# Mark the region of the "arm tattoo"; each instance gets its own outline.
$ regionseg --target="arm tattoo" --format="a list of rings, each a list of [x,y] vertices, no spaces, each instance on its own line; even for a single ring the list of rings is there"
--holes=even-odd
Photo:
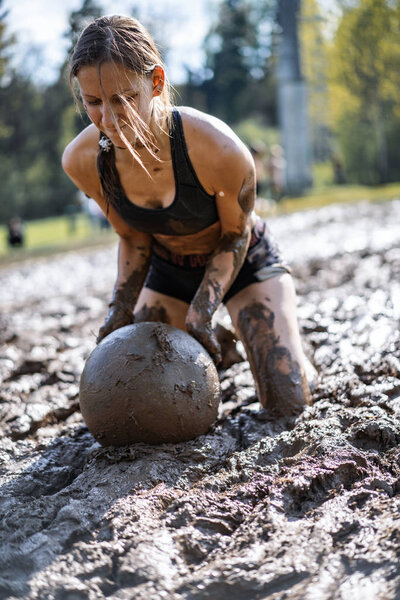
[[[241,208],[246,215],[253,211],[256,193],[256,186],[255,173],[253,169],[252,169],[245,178],[238,196],[238,201]]]

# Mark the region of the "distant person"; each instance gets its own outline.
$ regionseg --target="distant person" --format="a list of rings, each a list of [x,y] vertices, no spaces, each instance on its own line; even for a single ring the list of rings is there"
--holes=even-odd
[[[22,221],[20,217],[17,216],[10,219],[8,223],[8,245],[11,247],[20,247],[24,246],[24,227]]]
[[[248,149],[225,123],[214,117],[188,107],[173,107],[165,70],[153,39],[141,23],[130,17],[112,16],[97,19],[86,26],[78,40],[71,58],[71,80],[79,85],[79,96],[92,123],[69,144],[63,155],[63,167],[79,189],[96,200],[119,236],[118,273],[107,316],[98,336],[99,341],[116,329],[136,321],[162,321],[187,331],[205,347],[218,364],[221,359],[220,346],[212,325],[213,316],[221,303],[225,303],[237,334],[244,344],[257,387],[259,401],[277,414],[296,414],[311,400],[296,314],[296,296],[290,272],[264,221],[254,213],[256,180],[254,162]]]
[[[255,169],[256,175],[256,188],[257,196],[261,195],[261,196],[265,195],[268,188],[268,173],[266,164],[267,158],[267,148],[265,144],[261,140],[257,140],[253,142],[249,146],[254,162]]]
[[[70,204],[65,207],[64,212],[67,218],[68,226],[68,232],[71,236],[75,234],[77,230],[77,226],[78,208],[75,204]]]
[[[346,177],[344,167],[341,158],[337,153],[332,153],[331,160],[333,169],[334,179],[334,183],[338,185],[342,185],[346,183]]]
[[[87,198],[86,210],[88,215],[91,223],[91,225],[94,230],[101,229],[101,230],[110,228],[110,225],[106,217],[100,207],[92,198]]]
[[[270,155],[268,161],[268,170],[271,194],[273,199],[277,202],[281,200],[286,190],[286,161],[283,149],[279,144],[273,144],[270,148]]]

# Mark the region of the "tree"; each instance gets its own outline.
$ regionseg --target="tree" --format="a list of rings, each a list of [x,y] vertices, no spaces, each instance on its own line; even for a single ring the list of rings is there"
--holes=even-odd
[[[103,12],[96,0],[83,0],[83,3],[80,9],[71,12],[69,18],[69,30],[64,35],[70,42],[69,53],[72,50],[78,38],[80,32],[89,20],[102,16]]]
[[[271,45],[273,23],[272,12],[273,2],[248,0],[223,0],[219,9],[217,22],[211,29],[205,41],[206,57],[205,69],[200,73],[188,72],[188,83],[183,92],[184,98],[230,123],[235,123],[248,116],[263,111],[274,120],[275,116],[275,96],[272,76]]]
[[[325,37],[323,28],[324,22],[317,0],[302,0],[301,6],[300,31],[300,40],[302,61],[302,71],[307,82],[309,97],[308,107],[310,119],[314,158],[321,161],[327,159],[331,153],[331,135],[328,108],[328,42]]]
[[[36,84],[31,75],[8,68],[5,53],[7,39],[3,18],[0,28],[0,68],[7,71],[7,77],[0,78],[0,114],[4,116],[0,126],[0,178],[2,182],[0,189],[0,220],[4,222],[16,213],[24,219],[37,218],[64,213],[66,207],[72,203],[76,197],[76,188],[61,169],[61,155],[64,147],[86,124],[76,111],[66,79],[67,57],[60,69],[59,76],[55,82],[45,87]],[[71,44],[86,18],[98,16],[102,10],[91,0],[84,0],[81,10],[71,13],[70,28],[67,34],[71,40]]]
[[[211,112],[232,122],[235,118],[243,102],[244,93],[250,82],[250,66],[251,60],[256,54],[257,42],[255,29],[250,20],[250,8],[247,2],[242,2],[238,0],[224,0],[220,9],[219,21],[208,36],[208,52],[207,67],[212,71],[213,75],[206,85],[207,97]]]
[[[9,57],[9,50],[15,42],[14,37],[7,34],[5,19],[8,11],[3,11],[2,8],[3,0],[0,0],[0,86],[4,85],[4,81],[8,71]],[[2,118],[0,120],[0,139],[7,138],[10,132],[6,126]]]
[[[345,4],[332,51],[332,75],[331,86],[335,127],[342,147],[348,173],[352,179],[367,183],[383,183],[400,177],[398,144],[392,133],[400,130],[400,102],[398,94],[400,82],[400,7],[398,1],[380,0],[360,0]]]
[[[3,79],[6,74],[10,56],[9,51],[15,43],[15,38],[13,35],[9,35],[7,31],[5,19],[8,13],[8,10],[3,10],[2,6],[3,4],[3,0],[0,0],[0,82],[3,82]]]

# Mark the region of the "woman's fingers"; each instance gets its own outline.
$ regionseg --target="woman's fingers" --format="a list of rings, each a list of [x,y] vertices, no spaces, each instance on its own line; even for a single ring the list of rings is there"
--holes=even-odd
[[[186,323],[187,330],[191,335],[201,343],[213,359],[217,365],[221,362],[222,358],[221,353],[221,347],[211,326],[211,324],[204,324],[200,325],[196,323],[190,322]]]
[[[96,340],[97,344],[108,335],[114,331],[120,328],[133,323],[134,319],[133,314],[129,315],[126,311],[117,310],[119,309],[116,307],[112,306],[108,314],[102,327],[100,328],[98,336]]]

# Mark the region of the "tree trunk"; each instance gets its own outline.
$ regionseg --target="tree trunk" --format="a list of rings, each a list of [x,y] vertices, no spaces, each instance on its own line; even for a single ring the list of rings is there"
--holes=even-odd
[[[387,138],[385,126],[384,111],[381,101],[379,99],[376,106],[375,123],[375,130],[377,142],[377,161],[379,180],[380,185],[388,182],[388,157]]]

